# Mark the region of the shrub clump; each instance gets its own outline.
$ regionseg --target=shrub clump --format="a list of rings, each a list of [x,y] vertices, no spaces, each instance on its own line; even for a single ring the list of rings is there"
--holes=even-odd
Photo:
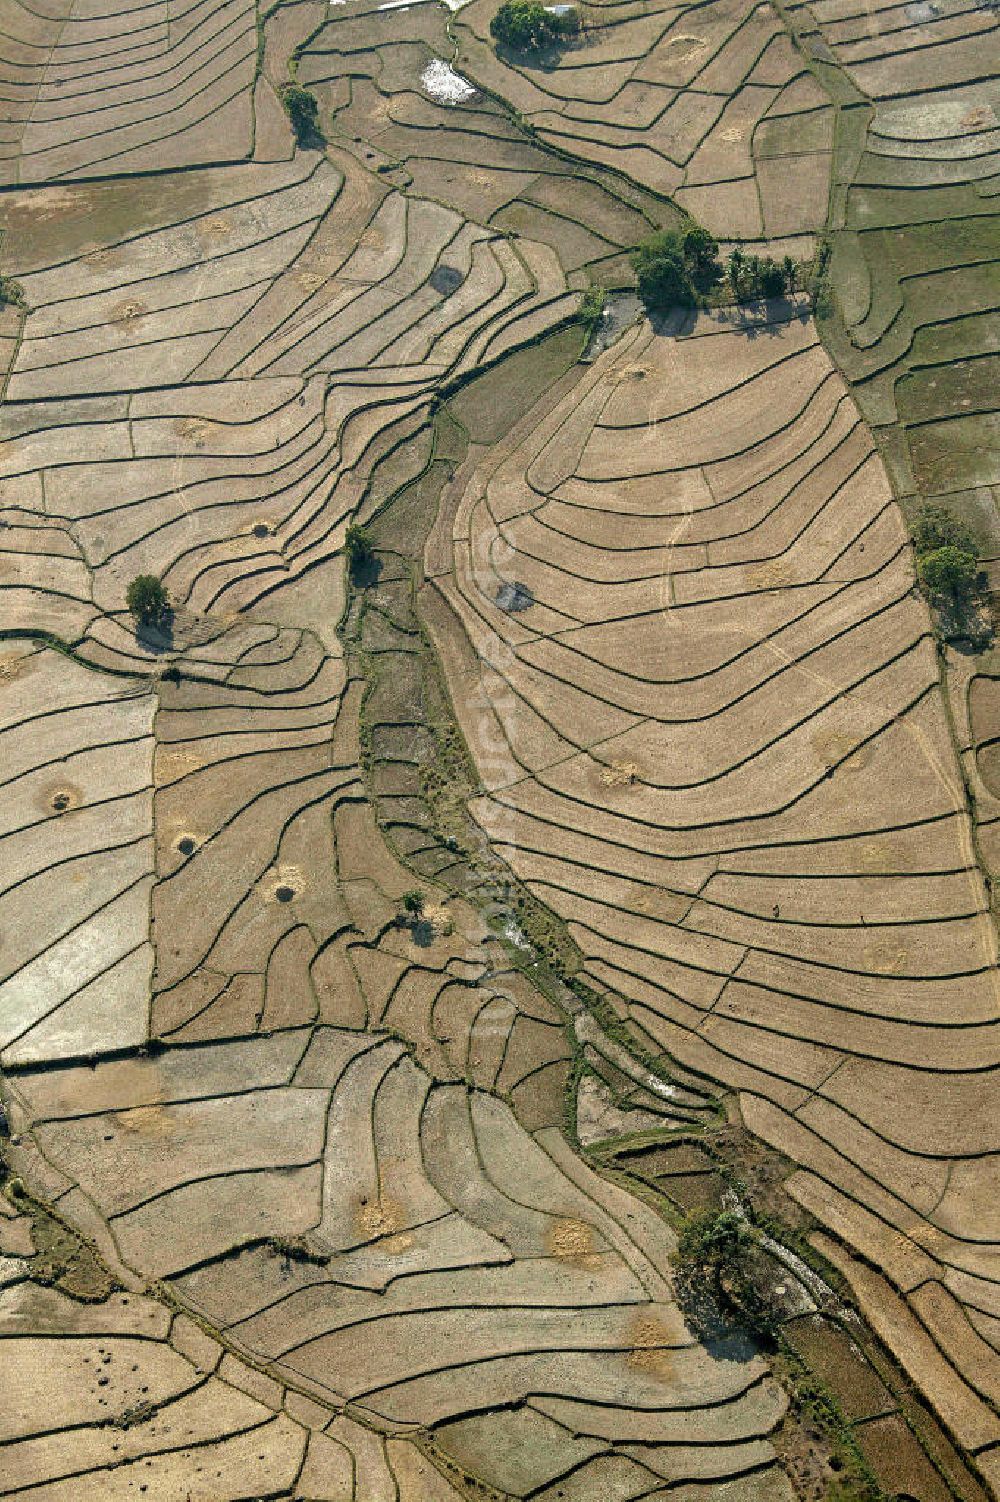
[[[297,142],[301,145],[308,145],[319,136],[318,111],[318,104],[315,96],[310,90],[295,82],[290,81],[281,86],[280,95],[283,106],[293,128]]]
[[[767,1291],[767,1274],[758,1245],[759,1234],[745,1217],[734,1209],[719,1212],[703,1211],[690,1216],[682,1229],[674,1257],[678,1301],[693,1328],[705,1338],[719,1336],[735,1323],[750,1329],[759,1335],[772,1336],[775,1330],[775,1317]]]
[[[168,615],[170,610],[169,596],[160,579],[153,574],[142,574],[135,577],[128,586],[126,594],[127,607],[139,627],[159,626]]]
[[[547,8],[537,0],[504,0],[490,21],[490,32],[496,43],[518,52],[536,52],[541,51],[577,34],[580,29],[579,12],[573,7],[557,10]]]
[[[23,286],[13,278],[8,276],[0,276],[0,306],[15,306],[21,308],[27,306]]]
[[[970,529],[960,521],[943,505],[930,503],[922,507],[913,526],[914,543],[918,554],[926,554],[945,547],[953,547],[972,554],[976,551],[974,538]]]
[[[829,271],[832,252],[832,244],[828,238],[820,241],[811,267],[806,274],[806,287],[810,296],[815,317],[825,319],[832,315],[834,307]]]
[[[605,290],[597,286],[592,286],[587,288],[582,297],[579,312],[581,322],[592,332],[600,322],[604,314],[607,299]]]
[[[320,1266],[326,1266],[331,1259],[327,1254],[314,1250],[303,1235],[287,1236],[278,1235],[270,1238],[265,1244],[272,1254],[283,1257],[287,1262],[295,1262]]]
[[[374,545],[369,532],[363,527],[357,524],[352,524],[347,529],[345,537],[345,547],[349,568],[352,578],[356,579],[373,565],[375,557]]]
[[[684,231],[668,230],[658,232],[636,246],[631,257],[640,295],[648,309],[663,310],[674,306],[693,307],[720,281],[722,272],[718,257],[718,245],[713,236],[701,225],[691,224]]]

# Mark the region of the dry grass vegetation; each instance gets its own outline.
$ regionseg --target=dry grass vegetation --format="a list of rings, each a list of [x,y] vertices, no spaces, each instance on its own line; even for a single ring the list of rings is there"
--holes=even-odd
[[[2,273],[0,374],[0,1497],[49,1502],[666,1502],[982,1502],[1000,1483],[1000,1320],[995,1225],[997,952],[986,870],[1000,814],[998,666],[950,649],[946,678],[903,517],[931,501],[970,529],[992,583],[996,117],[982,59],[995,22],[988,10],[918,4],[857,15],[848,4],[585,4],[580,34],[528,58],[491,41],[492,4],[146,4],[0,2]],[[649,235],[702,222],[730,249],[805,262],[828,227],[819,331],[804,292],[738,309],[638,311],[629,255]],[[710,1249],[719,1327],[698,1323],[689,1254],[721,1223],[729,1239]],[[170,608],[141,609],[141,578],[160,581]]]

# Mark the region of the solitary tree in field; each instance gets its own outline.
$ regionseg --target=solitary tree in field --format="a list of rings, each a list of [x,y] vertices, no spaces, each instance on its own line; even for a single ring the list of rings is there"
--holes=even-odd
[[[128,586],[126,594],[126,604],[138,627],[158,626],[163,622],[169,611],[170,605],[168,594],[159,578],[150,574],[143,574],[135,577]]]
[[[280,91],[281,100],[292,126],[299,145],[308,145],[319,135],[317,99],[312,92],[295,82],[290,81],[282,85]]]

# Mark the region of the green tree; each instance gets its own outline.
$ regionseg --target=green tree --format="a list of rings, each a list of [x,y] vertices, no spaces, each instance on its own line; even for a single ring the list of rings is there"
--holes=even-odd
[[[651,236],[634,250],[631,258],[636,274],[639,293],[648,308],[660,310],[678,305],[693,306],[697,300],[689,266],[685,259],[683,238],[677,231],[661,231]]]
[[[604,313],[606,302],[606,293],[604,288],[593,286],[587,288],[582,297],[579,312],[580,319],[592,331],[601,320]]]
[[[568,39],[578,36],[581,30],[581,21],[579,12],[575,6],[568,5],[554,13],[549,12],[551,24],[553,25],[557,39]]]
[[[299,145],[308,145],[319,136],[318,113],[318,105],[315,95],[309,90],[295,82],[290,81],[282,85],[280,91],[281,100],[292,126]]]
[[[768,257],[761,264],[758,281],[761,295],[766,298],[773,298],[781,296],[785,290],[785,276],[781,267],[776,264],[772,258]]]
[[[791,255],[786,254],[781,262],[784,279],[786,293],[791,294],[796,290],[797,272],[796,264]]]
[[[361,525],[353,524],[347,528],[345,539],[345,548],[351,577],[357,579],[373,566],[375,559],[375,549],[370,533]]]
[[[504,0],[490,21],[490,31],[494,41],[515,51],[524,52],[539,51],[549,46],[561,37],[579,29],[579,17],[575,11],[562,16],[556,15],[549,11],[537,0]]]
[[[735,302],[739,302],[741,298],[745,265],[745,256],[738,246],[731,251],[727,264],[727,273]]]
[[[975,542],[971,530],[944,506],[938,503],[929,503],[922,506],[913,525],[914,541],[918,554],[928,553],[946,546],[951,546],[969,553],[976,553]]]
[[[695,1213],[687,1219],[679,1237],[676,1256],[679,1264],[694,1265],[700,1268],[728,1266],[751,1238],[750,1227],[746,1219],[735,1211],[728,1210],[716,1213],[705,1211]]]
[[[975,592],[978,570],[977,560],[973,554],[953,545],[946,545],[923,554],[918,559],[917,569],[920,580],[932,594],[948,597],[956,601],[965,600]]]
[[[699,291],[706,292],[718,284],[722,277],[722,270],[718,254],[718,242],[704,226],[692,224],[684,232],[682,243],[683,257],[693,284]]]
[[[158,576],[143,574],[135,577],[128,586],[126,593],[126,605],[139,627],[157,626],[162,623],[170,608],[169,596]]]
[[[688,1319],[703,1335],[719,1335],[734,1321],[770,1338],[776,1323],[765,1269],[761,1267],[758,1234],[745,1218],[735,1210],[703,1211],[692,1214],[683,1225],[674,1257],[676,1298]]]
[[[405,912],[412,917],[416,918],[422,913],[424,904],[424,895],[419,889],[413,889],[406,892],[402,898],[402,905]]]

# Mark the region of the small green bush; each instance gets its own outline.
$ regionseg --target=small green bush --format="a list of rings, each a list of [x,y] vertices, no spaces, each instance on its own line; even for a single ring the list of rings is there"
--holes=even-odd
[[[318,105],[315,95],[309,90],[295,82],[288,82],[281,86],[280,93],[281,101],[291,123],[297,140],[300,145],[308,145],[319,136],[318,113]]]
[[[26,306],[25,294],[22,285],[10,276],[0,276],[0,305],[7,306],[16,306],[22,308]]]
[[[579,315],[582,322],[592,329],[597,325],[603,314],[606,302],[606,291],[602,288],[593,286],[586,289],[581,300]]]
[[[158,576],[143,574],[134,578],[128,586],[126,594],[126,604],[138,626],[156,626],[162,623],[170,608],[169,596]]]

